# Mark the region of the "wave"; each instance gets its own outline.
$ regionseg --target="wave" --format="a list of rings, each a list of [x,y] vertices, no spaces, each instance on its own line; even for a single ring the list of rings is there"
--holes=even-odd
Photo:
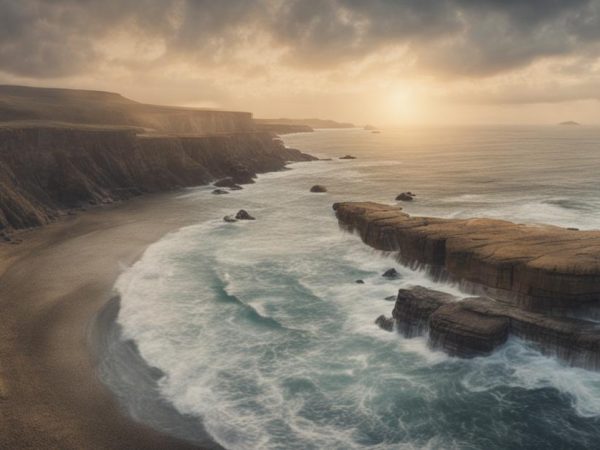
[[[368,134],[351,133],[343,143],[332,140],[324,151],[333,157],[356,152],[359,161],[319,161],[259,177],[259,182],[218,200],[206,188],[186,191],[180,199],[198,210],[210,208],[212,219],[169,235],[149,248],[139,261],[119,278],[116,287],[122,299],[115,330],[105,347],[130,349],[122,355],[109,353],[106,360],[113,370],[107,381],[116,391],[127,392],[139,376],[151,389],[144,394],[169,406],[190,433],[203,429],[219,444],[230,449],[279,448],[305,449],[492,448],[585,448],[596,444],[600,419],[600,381],[596,373],[564,366],[514,338],[491,357],[460,360],[430,349],[425,338],[406,339],[379,329],[373,322],[379,314],[389,315],[394,303],[384,300],[400,288],[421,285],[463,296],[458,286],[431,280],[425,272],[400,266],[391,255],[370,250],[354,235],[340,232],[330,206],[335,200],[393,198],[392,194],[409,188],[420,193],[416,203],[403,205],[410,214],[488,216],[525,222],[549,222],[564,226],[598,226],[600,219],[593,211],[567,207],[554,201],[563,199],[539,183],[523,194],[516,190],[514,158],[481,175],[460,178],[475,167],[484,170],[488,163],[476,165],[458,149],[446,158],[463,157],[468,167],[445,171],[446,159],[412,150],[396,154],[396,146],[377,160],[361,142],[373,145]],[[153,403],[133,397],[122,397],[132,412],[145,406],[150,416],[166,420]],[[220,218],[241,208],[249,209],[258,220],[246,223],[224,224]],[[328,186],[330,193],[318,197],[307,190],[319,181]],[[327,132],[317,136],[291,136],[292,147],[309,148],[295,143],[331,135]],[[400,272],[399,280],[387,280],[380,275],[392,266]],[[501,180],[482,193],[473,188],[487,179]],[[146,375],[127,366],[145,360]],[[511,192],[492,192],[503,183]],[[447,183],[436,190],[434,183]]]

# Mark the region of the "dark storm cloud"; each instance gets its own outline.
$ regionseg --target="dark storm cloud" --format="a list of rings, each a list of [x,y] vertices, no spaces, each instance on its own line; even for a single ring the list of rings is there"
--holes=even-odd
[[[124,0],[120,1],[66,0],[0,0],[0,70],[10,74],[33,77],[57,77],[89,72],[110,57],[99,50],[97,44],[117,30],[128,30],[137,39],[158,38],[164,41],[165,52],[155,64],[164,64],[175,58],[227,63],[238,47],[251,43],[256,34],[269,37],[272,46],[284,50],[284,63],[298,67],[331,68],[343,62],[361,59],[374,52],[393,47],[407,47],[419,66],[445,76],[485,76],[524,66],[541,57],[570,55],[597,58],[600,39],[600,0],[417,0],[411,1],[367,0],[219,0]]]

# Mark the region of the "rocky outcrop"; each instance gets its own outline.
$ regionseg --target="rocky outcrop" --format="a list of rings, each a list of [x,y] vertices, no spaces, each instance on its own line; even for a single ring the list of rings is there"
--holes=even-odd
[[[396,279],[400,277],[400,275],[395,268],[390,268],[383,273],[382,276],[389,279]]]
[[[356,157],[351,155],[346,155],[341,157],[338,159],[345,160],[351,160],[356,159]]]
[[[311,187],[310,192],[315,193],[323,193],[327,192],[327,188],[325,186],[321,185],[315,185]]]
[[[286,148],[269,134],[256,132],[225,134],[210,136],[174,136],[140,135],[137,129],[114,127],[10,123],[0,125],[0,228],[15,229],[43,225],[71,208],[122,200],[144,193],[169,190],[182,187],[206,184],[216,179],[230,177],[239,182],[252,182],[257,173],[281,170],[288,161],[307,161],[315,158],[295,150]]]
[[[484,219],[446,219],[409,216],[398,207],[367,202],[359,203],[336,203],[334,207],[339,223],[348,229],[357,231],[365,243],[377,249],[396,252],[400,261],[411,266],[423,265],[435,278],[448,278],[461,283],[463,288],[475,293],[482,294],[525,309],[559,313],[583,307],[596,308],[600,300],[600,231],[578,231],[552,226],[521,225],[502,220]]]
[[[600,330],[597,323],[569,317],[554,317],[546,314],[528,311],[484,297],[478,297],[461,300],[448,294],[420,287],[399,290],[392,316],[397,330],[406,337],[428,335],[429,345],[434,348],[443,350],[453,356],[468,357],[487,355],[504,343],[511,336],[516,336],[535,345],[543,353],[557,357],[573,365],[597,370],[600,369]],[[378,317],[379,325],[385,324],[388,329],[390,325]]]
[[[411,192],[403,192],[396,197],[395,200],[400,201],[412,201],[416,195]]]
[[[393,331],[394,327],[394,319],[392,318],[386,317],[385,315],[381,315],[375,320],[375,324],[376,324],[381,328],[386,331]]]
[[[241,209],[243,210],[239,210],[235,216],[235,219],[240,220],[255,220],[255,217],[254,217],[247,212],[248,211]]]

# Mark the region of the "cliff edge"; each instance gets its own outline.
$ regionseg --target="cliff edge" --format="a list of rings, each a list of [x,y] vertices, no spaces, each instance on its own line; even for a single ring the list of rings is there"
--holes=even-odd
[[[340,223],[358,232],[365,243],[377,249],[397,252],[400,259],[407,264],[423,264],[434,275],[469,284],[476,291],[528,309],[556,310],[597,304],[600,300],[600,231],[581,231],[551,226],[521,225],[502,220],[484,219],[445,219],[425,217],[411,217],[398,207],[368,202],[358,203],[335,203],[334,208]]]
[[[282,169],[288,161],[306,161],[313,158],[296,150],[287,148],[270,134],[257,132],[223,134],[208,136],[167,136],[139,134],[139,130],[122,127],[78,126],[63,124],[41,124],[12,123],[0,125],[0,229],[17,229],[44,225],[69,209],[122,200],[144,193],[163,191],[183,187],[205,184],[217,178],[232,177],[238,183],[251,183],[256,174]]]

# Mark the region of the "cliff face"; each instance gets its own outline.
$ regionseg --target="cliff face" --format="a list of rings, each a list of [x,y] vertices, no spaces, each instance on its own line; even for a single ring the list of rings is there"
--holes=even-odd
[[[313,158],[296,150],[286,148],[269,134],[253,132],[192,137],[162,136],[140,136],[134,129],[93,127],[13,125],[0,127],[0,228],[23,228],[41,225],[50,221],[64,209],[125,199],[146,192],[152,192],[203,184],[225,176],[233,177],[238,183],[249,183],[257,173],[282,169],[287,161],[303,161]]]
[[[491,353],[513,335],[533,343],[543,352],[560,358],[573,365],[600,370],[600,332],[597,322],[589,319],[600,303],[600,232],[571,230],[549,226],[527,226],[499,220],[481,219],[445,219],[409,216],[396,206],[368,203],[341,203],[333,205],[340,224],[359,233],[364,242],[377,249],[398,252],[399,259],[408,264],[425,266],[434,276],[450,278],[487,295],[463,300],[421,287],[399,291],[391,319],[381,315],[375,322],[388,331],[395,328],[406,337],[427,335],[430,346],[460,357],[473,357]]]
[[[0,121],[51,121],[84,124],[131,126],[142,127],[155,132],[175,134],[204,134],[246,132],[253,131],[255,127],[251,113],[149,105],[136,102],[115,93],[95,91],[26,87],[22,86],[0,86]]]
[[[435,275],[462,282],[474,292],[479,292],[523,308],[546,311],[580,307],[585,305],[596,306],[600,303],[600,231],[579,231],[550,226],[527,226],[499,220],[483,219],[445,219],[409,216],[396,207],[372,203],[342,203],[333,205],[340,223],[359,232],[364,242],[377,249],[398,252],[399,259],[408,264],[423,264]]]

